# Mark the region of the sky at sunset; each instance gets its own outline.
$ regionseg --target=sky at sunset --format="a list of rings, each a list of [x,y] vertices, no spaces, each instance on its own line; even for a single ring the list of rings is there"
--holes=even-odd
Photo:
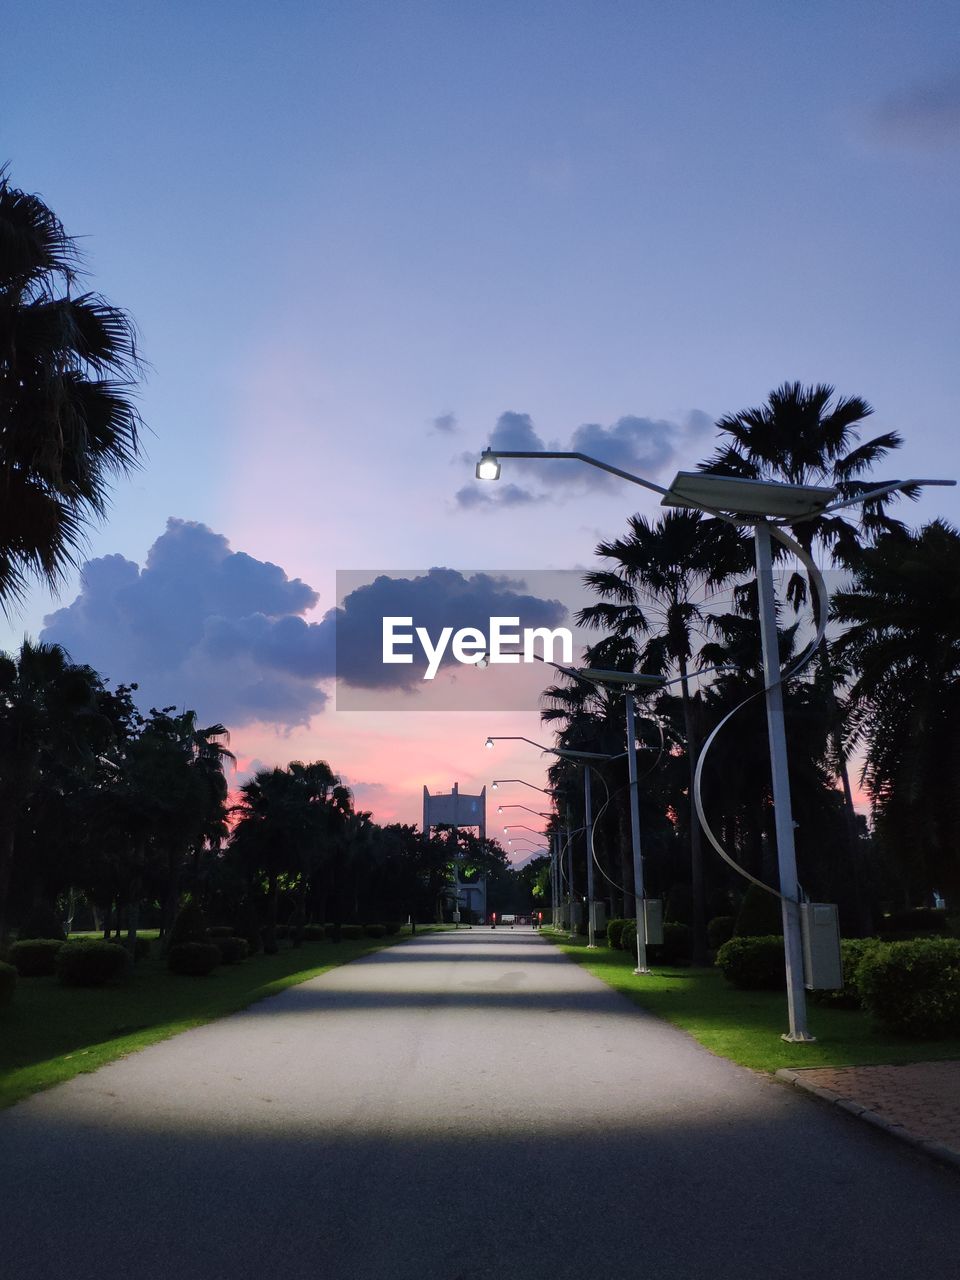
[[[572,464],[505,466],[499,486],[477,487],[472,463],[483,444],[584,449],[663,483],[712,452],[717,417],[758,403],[782,381],[828,382],[873,404],[872,433],[897,428],[906,440],[894,469],[902,475],[960,477],[957,263],[960,252],[960,19],[955,3],[812,0],[802,4],[541,0],[222,3],[33,2],[8,8],[0,102],[0,155],[15,185],[42,195],[83,245],[92,286],[133,314],[149,369],[139,403],[149,429],[142,471],[116,486],[108,519],[89,536],[90,568],[54,598],[38,587],[0,629],[2,648],[42,633],[116,681],[140,680],[155,700],[195,707],[204,721],[225,721],[242,770],[325,757],[379,821],[420,819],[421,789],[477,791],[495,776],[543,781],[544,759],[523,742],[483,749],[487,734],[547,740],[535,702],[491,694],[488,711],[445,710],[413,689],[372,710],[338,710],[328,642],[337,571],[424,573],[438,566],[470,574],[587,568],[598,540],[623,534],[630,513],[657,511],[655,497]],[[956,489],[926,495],[907,518],[960,520]]]

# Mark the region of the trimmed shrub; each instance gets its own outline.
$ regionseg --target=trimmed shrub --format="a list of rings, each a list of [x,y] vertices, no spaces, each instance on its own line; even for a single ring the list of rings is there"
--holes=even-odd
[[[400,933],[403,927],[402,922],[394,921],[389,921],[384,924],[386,936],[394,936]]]
[[[883,917],[878,923],[878,933],[887,940],[907,940],[919,936],[949,936],[951,932],[946,910],[925,907],[895,912]]]
[[[18,937],[26,940],[43,939],[55,939],[61,942],[66,941],[66,935],[61,920],[55,911],[46,903],[40,903],[33,907],[18,927]]]
[[[138,933],[136,937],[135,960],[140,960],[148,957],[151,950],[151,940]],[[111,944],[123,947],[129,952],[128,940],[126,935],[116,935],[109,939],[99,939]],[[72,941],[79,941],[83,939],[72,939]]]
[[[14,996],[18,975],[16,968],[12,965],[0,961],[0,1007],[10,1004]]]
[[[208,935],[211,940],[223,938],[230,938],[238,935],[232,926],[226,925],[221,926],[211,926],[208,930]]]
[[[180,909],[172,925],[167,941],[169,949],[187,943],[206,943],[209,935],[206,921],[198,904],[191,900]]]
[[[381,938],[386,936],[386,929],[384,925],[380,924],[368,924],[363,926],[363,933],[366,937],[373,938]]]
[[[637,932],[635,920],[624,920],[620,933],[620,939],[619,948],[631,955],[635,956],[637,944]]]
[[[733,937],[719,948],[715,962],[732,985],[744,990],[775,990],[785,987],[785,968],[783,939],[774,935],[763,937]]]
[[[323,925],[314,923],[305,925],[303,931],[303,937],[306,942],[319,942],[324,940],[325,936],[325,930]]]
[[[56,973],[56,955],[63,943],[54,939],[22,939],[12,944],[9,949],[8,960],[16,969],[20,977],[48,976]]]
[[[186,942],[171,946],[168,952],[168,968],[175,973],[201,977],[211,972],[220,962],[220,951],[216,944],[208,942]]]
[[[716,916],[707,923],[707,942],[709,949],[715,951],[732,937],[735,924],[735,916]]]
[[[364,926],[357,924],[344,924],[340,926],[340,933],[342,940],[358,940],[362,938],[364,933]]]
[[[960,1032],[960,941],[943,937],[877,944],[862,957],[857,972],[857,980],[863,1005],[879,1020],[891,1029],[912,1037],[935,1038]]]
[[[841,939],[841,951],[843,986],[841,990],[814,990],[807,993],[814,1002],[844,1009],[858,1009],[862,1007],[862,1001],[859,985],[859,971],[860,965],[865,956],[882,943],[877,938]]]
[[[780,899],[756,885],[751,884],[745,894],[737,915],[733,933],[733,937],[768,937],[776,935],[782,936],[782,913]]]
[[[248,956],[248,946],[245,938],[234,936],[214,937],[212,942],[219,952],[221,964],[238,964]]]
[[[608,946],[615,949],[623,949],[622,944],[622,933],[626,924],[631,923],[627,919],[621,918],[613,918],[607,922],[607,938]]]
[[[690,966],[691,931],[688,925],[674,921],[663,923],[664,940],[662,944],[651,945],[647,947],[648,962],[652,964],[674,966]]]
[[[125,947],[115,943],[91,939],[84,939],[63,944],[56,956],[56,969],[61,984],[73,986],[99,986],[123,976],[129,967],[130,957]]]

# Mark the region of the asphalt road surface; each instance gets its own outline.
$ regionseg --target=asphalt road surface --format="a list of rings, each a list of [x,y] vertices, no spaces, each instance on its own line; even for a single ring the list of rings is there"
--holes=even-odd
[[[154,1280],[261,1280],[442,1280],[596,1278],[603,1280],[750,1280],[754,1277],[955,1280],[960,1270],[960,1176],[798,1092],[712,1056],[677,1030],[643,1014],[527,930],[477,930],[420,936],[0,1112],[0,1274],[6,1280]]]

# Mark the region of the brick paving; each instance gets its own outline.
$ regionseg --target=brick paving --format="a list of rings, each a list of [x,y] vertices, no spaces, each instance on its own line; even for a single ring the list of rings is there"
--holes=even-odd
[[[941,1061],[899,1065],[801,1069],[791,1073],[796,1084],[803,1088],[827,1091],[880,1117],[890,1125],[901,1126],[907,1136],[937,1144],[950,1150],[960,1159],[960,1061]]]

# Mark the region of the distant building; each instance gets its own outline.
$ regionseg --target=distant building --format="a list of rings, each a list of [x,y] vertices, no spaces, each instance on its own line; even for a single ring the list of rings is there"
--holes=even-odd
[[[481,840],[486,837],[485,808],[486,787],[479,795],[461,794],[455,782],[451,792],[431,795],[427,787],[423,787],[423,814],[422,829],[425,836],[429,836],[433,828],[452,828],[455,832],[462,828],[475,830]],[[461,866],[455,861],[451,896],[461,910],[468,909],[481,921],[486,919],[486,877],[465,881],[461,877]]]

